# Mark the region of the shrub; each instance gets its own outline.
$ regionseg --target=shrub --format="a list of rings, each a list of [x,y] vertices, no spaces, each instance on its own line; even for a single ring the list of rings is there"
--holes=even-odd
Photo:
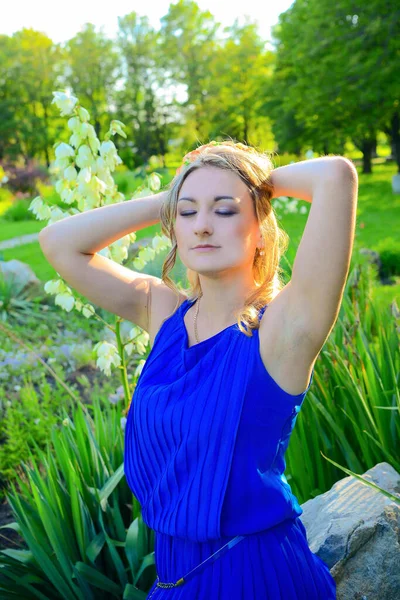
[[[379,243],[376,250],[379,252],[381,264],[380,274],[382,278],[389,278],[396,275],[400,275],[400,253],[398,241],[391,237],[389,237]]]
[[[10,163],[1,165],[5,172],[8,179],[6,186],[8,189],[15,193],[20,192],[32,195],[38,194],[37,181],[49,182],[49,176],[47,169],[37,164],[35,160],[32,159],[28,161],[27,165],[21,166],[14,165]]]
[[[35,216],[32,212],[28,210],[31,203],[31,199],[20,199],[18,200],[14,200],[11,206],[3,213],[2,218],[7,221],[14,222],[24,221],[29,220],[36,220]]]

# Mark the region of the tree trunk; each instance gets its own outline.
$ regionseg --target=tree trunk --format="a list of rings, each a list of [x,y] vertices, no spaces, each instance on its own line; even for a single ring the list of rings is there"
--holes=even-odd
[[[393,157],[397,164],[398,169],[398,173],[400,173],[400,113],[396,112],[393,116],[391,122],[391,142]]]
[[[372,174],[372,151],[374,146],[375,140],[366,138],[363,139],[361,150],[363,154],[363,174]]]

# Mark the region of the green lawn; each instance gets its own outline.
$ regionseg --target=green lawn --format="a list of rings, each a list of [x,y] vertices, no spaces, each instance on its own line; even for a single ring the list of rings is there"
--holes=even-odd
[[[39,233],[46,225],[46,221],[38,221],[36,220],[28,221],[10,222],[0,218],[0,242],[19,236],[35,233]]]

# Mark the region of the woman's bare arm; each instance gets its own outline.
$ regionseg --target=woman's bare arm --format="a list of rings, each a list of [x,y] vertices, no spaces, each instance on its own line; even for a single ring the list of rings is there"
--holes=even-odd
[[[71,251],[79,252],[83,254],[94,254],[119,239],[130,233],[155,224],[159,222],[160,208],[168,192],[164,191],[154,195],[130,200],[89,210],[85,212],[67,217],[44,228],[39,235],[39,240],[43,250],[60,252]]]
[[[90,210],[80,214],[68,217],[45,228],[39,233],[39,243],[46,258],[62,278],[89,301],[123,318],[131,321],[150,333],[153,311],[157,324],[160,320],[157,310],[172,312],[176,302],[176,294],[164,284],[160,278],[132,270],[98,253],[102,249],[128,234],[157,223],[159,219],[160,208],[165,199],[167,191],[150,196],[131,200]]]

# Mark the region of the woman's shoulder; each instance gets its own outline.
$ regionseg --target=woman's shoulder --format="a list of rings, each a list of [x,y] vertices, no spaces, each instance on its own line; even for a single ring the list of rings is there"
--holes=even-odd
[[[151,312],[149,332],[150,344],[152,347],[155,338],[163,323],[170,318],[181,309],[182,306],[188,299],[187,295],[180,291],[178,295],[172,290],[164,285],[156,288],[152,290],[152,295],[150,312]]]

